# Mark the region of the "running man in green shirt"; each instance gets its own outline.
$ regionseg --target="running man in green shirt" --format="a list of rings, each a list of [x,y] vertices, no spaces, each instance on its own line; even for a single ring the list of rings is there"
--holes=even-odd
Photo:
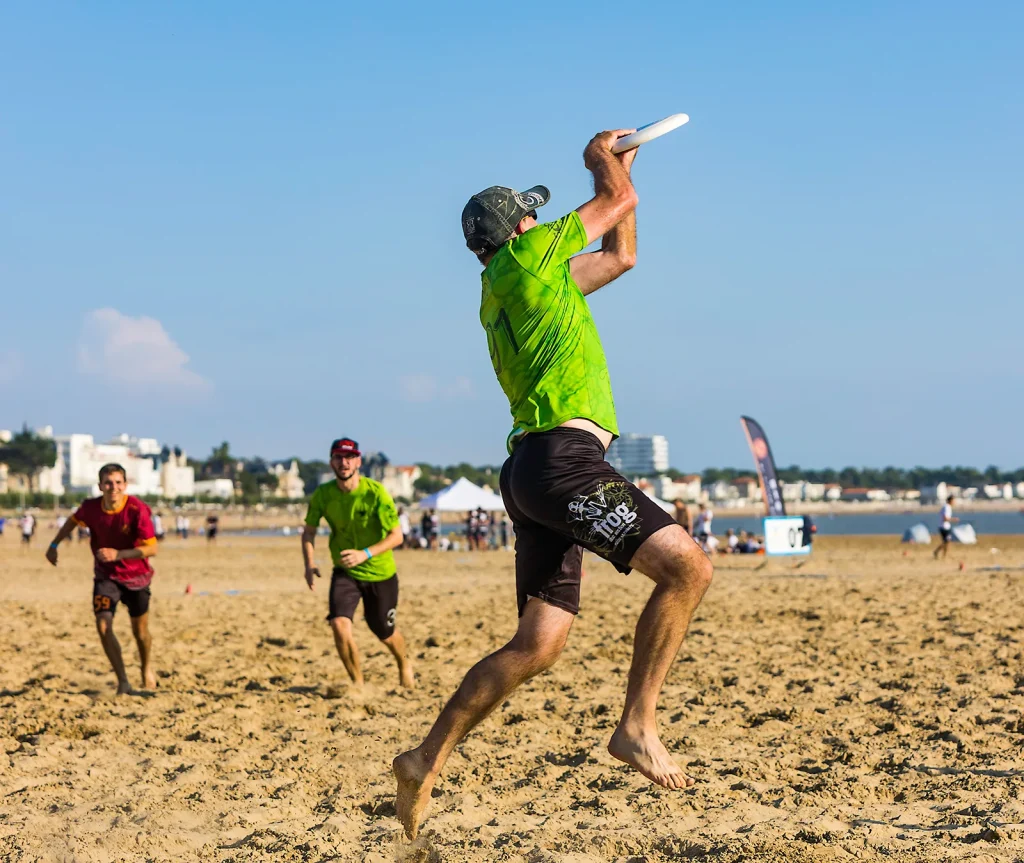
[[[403,637],[396,627],[398,580],[392,549],[402,545],[403,535],[394,503],[383,485],[360,475],[361,455],[357,442],[349,438],[340,438],[331,443],[330,464],[337,478],[317,488],[311,497],[302,537],[302,546],[306,581],[311,591],[320,572],[315,563],[314,546],[317,528],[323,518],[331,528],[330,549],[334,566],[330,585],[328,617],[339,656],[352,682],[358,687],[363,683],[359,654],[353,637],[352,620],[359,602],[363,601],[365,618],[369,627],[396,658],[401,686],[414,687],[414,677]]]
[[[551,224],[538,224],[536,209],[549,201],[549,189],[538,185],[522,193],[497,185],[473,196],[461,214],[466,244],[483,265],[480,315],[494,372],[509,401],[513,425],[507,444],[510,455],[501,472],[501,492],[516,532],[516,578],[519,624],[513,640],[472,667],[420,746],[395,758],[393,767],[398,783],[396,812],[410,838],[415,838],[434,783],[454,747],[520,684],[553,665],[564,646],[579,605],[583,548],[595,552],[626,573],[635,568],[653,580],[654,590],[637,624],[623,713],[608,745],[610,753],[661,786],[676,790],[692,785],[660,740],[655,719],[656,702],[693,613],[712,580],[711,562],[675,520],[607,464],[604,451],[619,433],[604,352],[585,297],[633,267],[636,255],[635,191],[629,175],[637,150],[612,155],[614,141],[633,130],[618,130],[595,135],[584,151],[584,163],[594,176],[595,197]],[[579,254],[596,239],[603,238],[600,251]]]

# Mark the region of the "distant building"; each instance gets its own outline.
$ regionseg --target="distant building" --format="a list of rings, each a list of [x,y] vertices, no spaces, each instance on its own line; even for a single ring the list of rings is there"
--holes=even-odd
[[[411,501],[415,498],[415,483],[422,475],[421,469],[415,465],[389,465],[384,468],[382,484],[391,496],[396,499],[401,498]]]
[[[225,500],[229,500],[233,498],[235,493],[234,483],[231,479],[225,478],[199,480],[194,482],[194,493],[196,497],[217,498]]]
[[[723,480],[719,480],[706,486],[704,490],[711,501],[722,502],[737,500],[739,497],[738,489],[730,483]]]
[[[1024,499],[1024,481],[1023,481],[1016,484],[1015,489],[1014,488],[1016,497]]]
[[[738,498],[745,501],[760,501],[762,498],[762,493],[758,482],[755,478],[749,477],[739,477],[730,484],[736,489]]]
[[[302,499],[305,495],[304,483],[300,474],[297,460],[292,459],[287,469],[283,463],[277,463],[270,466],[269,471],[277,480],[276,488],[272,489],[271,493],[273,497],[294,500]]]
[[[944,503],[949,496],[960,497],[962,491],[960,487],[948,484],[944,482],[940,482],[933,486],[925,486],[920,489],[920,499],[922,504]]]
[[[688,502],[699,502],[702,498],[702,479],[700,475],[690,474],[674,480],[666,476],[656,477],[651,483],[656,496],[667,501],[682,500]]]
[[[847,488],[841,490],[841,500],[853,502],[857,501],[864,502],[882,502],[891,500],[891,496],[888,491],[883,489],[853,488]]]
[[[615,470],[627,477],[656,477],[669,469],[669,450],[667,438],[660,435],[644,435],[628,433],[616,439],[609,448],[606,454],[606,459]]]
[[[1007,482],[1008,483],[991,484],[983,486],[982,491],[985,497],[991,500],[1008,500],[1013,498],[1013,487],[1011,483]]]
[[[195,494],[195,472],[193,467],[189,465],[186,453],[180,449],[176,448],[172,451],[162,452],[162,462],[160,468],[160,476],[161,496],[168,499],[185,498],[192,498]]]
[[[842,496],[842,485],[831,483],[824,485],[824,492],[823,496],[826,501],[834,502],[840,500]]]

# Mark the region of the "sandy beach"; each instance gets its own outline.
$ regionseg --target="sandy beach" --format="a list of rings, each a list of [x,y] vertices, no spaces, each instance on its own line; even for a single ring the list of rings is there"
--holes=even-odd
[[[201,860],[206,861],[589,861],[1018,860],[1024,858],[1024,674],[1021,661],[1024,537],[986,538],[982,547],[955,547],[945,563],[889,538],[823,538],[806,563],[724,555],[664,691],[659,719],[665,740],[698,783],[687,792],[664,792],[614,761],[604,749],[621,707],[634,623],[650,587],[639,574],[627,578],[588,556],[582,610],[559,665],[521,689],[456,750],[434,795],[420,839],[407,844],[394,816],[390,758],[420,739],[469,665],[513,633],[515,608],[511,553],[399,553],[399,625],[411,642],[420,688],[400,691],[390,659],[360,620],[356,627],[368,683],[360,694],[349,689],[326,626],[326,581],[311,595],[302,580],[298,540],[224,537],[214,549],[199,541],[167,540],[156,559],[152,620],[159,690],[118,699],[91,620],[91,563],[86,546],[68,547],[55,571],[42,558],[47,534],[28,553],[11,532],[0,540],[0,739],[0,859],[15,861]],[[123,609],[115,625],[137,683],[134,645]]]

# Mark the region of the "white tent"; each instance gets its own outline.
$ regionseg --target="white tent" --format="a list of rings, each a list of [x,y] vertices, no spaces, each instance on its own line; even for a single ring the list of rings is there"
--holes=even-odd
[[[953,525],[952,532],[952,537],[954,541],[964,544],[977,544],[977,536],[972,524],[968,523]]]
[[[464,477],[461,477],[451,485],[419,501],[418,505],[421,510],[434,509],[441,512],[466,511],[481,509],[488,511],[505,511],[505,507],[500,496],[484,490]]]
[[[932,541],[927,527],[922,523],[918,523],[906,529],[902,539],[902,543],[922,544],[927,545]]]

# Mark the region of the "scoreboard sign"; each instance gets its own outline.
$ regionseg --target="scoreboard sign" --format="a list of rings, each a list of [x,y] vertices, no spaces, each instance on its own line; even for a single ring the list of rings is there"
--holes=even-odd
[[[767,555],[808,555],[811,550],[811,537],[805,535],[805,519],[801,516],[783,516],[781,517],[766,517],[763,521],[763,528],[765,540],[765,551]]]

